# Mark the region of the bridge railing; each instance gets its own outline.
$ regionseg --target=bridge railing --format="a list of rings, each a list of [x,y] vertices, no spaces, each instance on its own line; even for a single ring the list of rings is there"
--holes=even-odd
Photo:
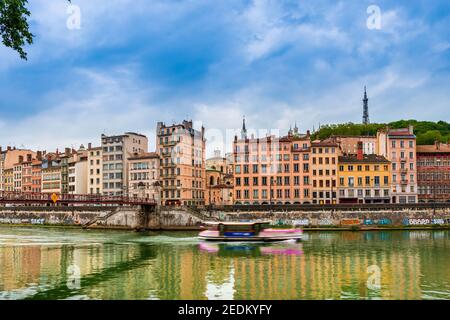
[[[94,204],[107,204],[152,205],[156,204],[155,200],[146,198],[123,196],[112,196],[93,194],[59,194],[55,193],[57,197],[56,203],[70,203],[77,204],[75,203]],[[7,203],[16,203],[20,202],[25,203],[53,203],[52,197],[53,193],[44,193],[22,192],[0,191],[0,202]]]

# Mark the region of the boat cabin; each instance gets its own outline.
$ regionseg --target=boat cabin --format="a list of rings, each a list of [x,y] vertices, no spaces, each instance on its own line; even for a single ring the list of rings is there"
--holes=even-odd
[[[254,236],[258,235],[261,231],[270,227],[270,222],[238,222],[228,223],[225,222],[221,223],[214,223],[212,230],[218,230],[221,236]]]

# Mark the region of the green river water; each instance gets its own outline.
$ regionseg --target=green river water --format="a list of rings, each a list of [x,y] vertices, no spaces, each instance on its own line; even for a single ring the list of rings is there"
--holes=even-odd
[[[179,232],[143,233],[50,228],[12,227],[0,226],[0,299],[450,299],[450,231],[309,232],[305,232],[305,240],[298,244],[289,242],[270,244],[225,244],[203,243],[196,239],[197,232]]]

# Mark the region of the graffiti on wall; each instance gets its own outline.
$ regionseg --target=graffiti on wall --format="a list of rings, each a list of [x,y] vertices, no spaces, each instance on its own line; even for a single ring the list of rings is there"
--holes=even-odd
[[[418,219],[412,218],[406,218],[403,220],[403,224],[406,225],[429,225],[431,222],[431,220],[427,218],[416,218]]]
[[[445,219],[438,218],[434,218],[431,223],[434,224],[445,224]]]
[[[75,215],[50,215],[44,218],[33,216],[29,218],[12,217],[6,217],[0,218],[0,224],[21,224],[42,225],[46,224],[53,225],[81,225],[86,223],[90,221],[90,217],[83,217],[77,214]]]
[[[292,226],[306,226],[310,224],[310,220],[308,219],[298,219],[294,220],[286,219],[279,219],[271,222],[272,225],[281,226],[285,225]]]
[[[298,220],[293,220],[291,225],[296,226],[306,226],[310,224],[309,219],[300,219]]]
[[[332,220],[328,218],[323,218],[325,219],[321,219],[318,221],[318,225],[324,226],[328,226],[333,225],[333,221]]]
[[[361,223],[360,219],[342,219],[341,221],[341,225],[349,226],[353,226],[360,225]]]
[[[363,225],[391,225],[392,223],[391,219],[386,218],[382,218],[380,219],[364,219]]]

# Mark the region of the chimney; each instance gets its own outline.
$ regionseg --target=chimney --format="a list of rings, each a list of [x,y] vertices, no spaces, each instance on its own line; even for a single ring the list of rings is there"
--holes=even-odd
[[[36,159],[40,161],[42,161],[42,152],[41,151],[37,151]]]
[[[414,134],[413,128],[414,129],[413,125],[409,125],[409,132],[410,134]]]
[[[92,143],[88,143],[88,150],[91,150],[92,148]]]
[[[18,160],[19,164],[23,163],[24,158],[23,157],[21,154],[18,158]]]
[[[11,146],[7,146],[7,151],[11,151]]]
[[[65,148],[65,154],[66,156],[70,156],[71,150],[71,148]]]
[[[307,130],[306,134],[308,135],[306,136],[310,136],[310,130]]]
[[[363,143],[362,141],[358,141],[357,146],[357,160],[363,160],[364,156],[363,155]]]
[[[27,154],[27,162],[31,162],[32,160],[32,154]]]

